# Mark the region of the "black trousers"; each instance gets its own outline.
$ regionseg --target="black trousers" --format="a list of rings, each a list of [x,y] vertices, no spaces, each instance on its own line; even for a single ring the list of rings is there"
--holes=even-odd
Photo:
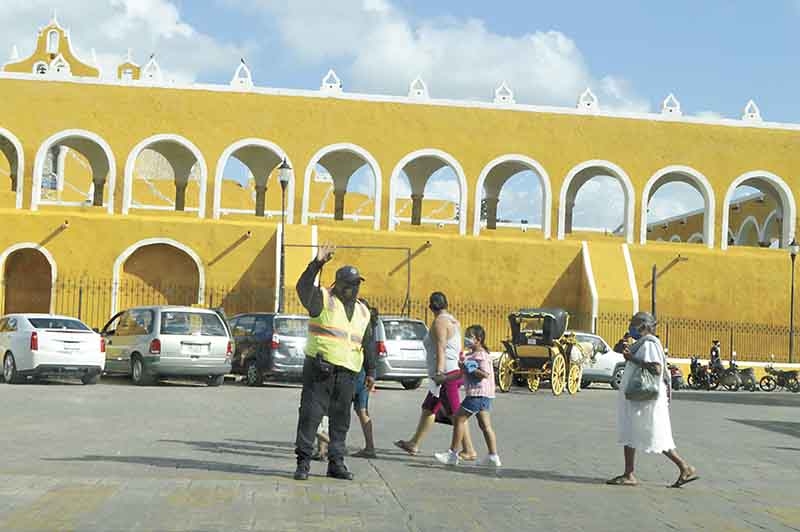
[[[323,416],[327,414],[329,418],[330,444],[328,450],[329,461],[341,463],[345,454],[345,443],[350,424],[351,415],[350,410],[353,400],[355,381],[357,374],[342,367],[332,366],[329,375],[322,372],[316,359],[306,356],[303,369],[303,380],[295,449],[298,461],[309,461],[313,453],[317,430]]]

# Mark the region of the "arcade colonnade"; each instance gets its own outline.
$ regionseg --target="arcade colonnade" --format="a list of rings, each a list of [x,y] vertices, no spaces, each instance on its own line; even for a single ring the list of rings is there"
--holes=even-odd
[[[724,249],[738,240],[739,228],[729,227],[729,211],[739,186],[748,186],[776,200],[782,247],[794,237],[797,214],[796,200],[784,177],[763,169],[753,169],[739,175],[713,176],[727,188],[715,191],[708,177],[696,168],[678,164],[668,165],[647,176],[631,176],[621,165],[603,158],[577,162],[563,177],[555,175],[530,154],[509,153],[487,160],[479,175],[467,176],[456,154],[433,148],[420,148],[395,161],[379,161],[366,148],[352,143],[337,143],[320,147],[308,161],[299,161],[272,140],[256,138],[235,139],[219,154],[203,153],[188,137],[172,134],[159,134],[140,140],[128,154],[114,153],[112,146],[96,133],[80,129],[58,130],[37,146],[25,146],[12,131],[0,127],[0,148],[8,163],[8,186],[14,196],[13,208],[24,209],[25,186],[31,187],[29,208],[34,211],[62,206],[93,206],[115,215],[115,205],[121,205],[120,214],[147,211],[182,211],[215,219],[232,214],[274,217],[281,213],[267,201],[270,179],[276,184],[276,169],[284,159],[294,168],[294,178],[287,184],[286,223],[295,223],[295,202],[300,201],[300,223],[309,224],[320,218],[370,220],[374,229],[401,230],[406,225],[455,226],[460,234],[479,235],[499,228],[497,207],[505,184],[519,172],[530,172],[537,178],[542,197],[535,207],[541,214],[541,224],[505,223],[502,228],[538,229],[545,238],[566,239],[573,231],[573,210],[577,194],[588,181],[603,175],[618,181],[623,195],[623,224],[614,232],[633,244],[638,221],[638,243],[647,243],[648,207],[656,191],[666,184],[680,182],[695,188],[703,200],[703,228],[690,241]],[[434,173],[447,168],[455,179],[455,212],[448,217],[433,219],[424,215],[427,187]],[[254,185],[254,208],[246,209],[225,207],[225,167],[234,158],[244,166]],[[64,188],[65,153],[78,153],[92,180],[80,201],[65,200],[56,192]],[[372,204],[367,216],[347,215],[344,202],[354,175],[363,171],[371,178],[371,192],[367,196]],[[326,173],[333,192],[333,214],[316,211],[310,193],[322,170]],[[169,181],[136,183],[144,151],[161,161]],[[411,217],[402,217],[396,206],[404,188],[410,188]],[[165,200],[160,204],[149,204],[136,197],[149,187]],[[24,176],[26,154],[33,154],[32,175]],[[206,213],[207,195],[212,194],[211,213]],[[125,168],[117,169],[118,156],[125,158]],[[386,184],[382,170],[392,168]],[[598,208],[605,208],[604,199],[597,199]],[[644,181],[643,187],[637,191],[636,181]],[[732,233],[736,238],[719,238]]]

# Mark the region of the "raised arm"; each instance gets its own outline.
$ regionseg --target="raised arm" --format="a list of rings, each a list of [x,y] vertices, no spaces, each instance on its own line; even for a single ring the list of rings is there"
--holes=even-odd
[[[308,312],[311,317],[316,317],[320,315],[323,309],[323,298],[321,290],[315,283],[316,277],[321,271],[324,265],[332,258],[335,248],[329,245],[324,245],[319,248],[316,258],[308,265],[306,269],[301,275],[296,285],[296,290],[301,303]]]

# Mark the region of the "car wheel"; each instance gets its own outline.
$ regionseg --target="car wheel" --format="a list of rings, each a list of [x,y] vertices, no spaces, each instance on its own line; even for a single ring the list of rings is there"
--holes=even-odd
[[[414,390],[420,387],[422,383],[422,379],[408,379],[400,381],[405,390]]]
[[[223,385],[224,381],[225,375],[217,375],[215,376],[209,376],[207,380],[207,383],[209,387],[217,387]]]
[[[624,367],[618,367],[615,371],[610,382],[612,389],[617,390],[620,388],[621,384],[624,374]]]
[[[86,374],[81,377],[81,380],[84,385],[93,385],[97,384],[100,378],[100,374],[96,373],[94,374]]]
[[[258,369],[257,364],[255,360],[250,360],[247,365],[246,376],[246,384],[251,387],[256,386],[260,386],[263,382],[263,376],[262,372]]]
[[[11,384],[17,384],[21,381],[17,372],[15,361],[13,354],[7,353],[4,359],[3,366],[3,377],[6,383]]]
[[[137,355],[133,357],[131,364],[131,377],[134,384],[141,386],[148,386],[153,384],[155,380],[145,366],[141,357]]]

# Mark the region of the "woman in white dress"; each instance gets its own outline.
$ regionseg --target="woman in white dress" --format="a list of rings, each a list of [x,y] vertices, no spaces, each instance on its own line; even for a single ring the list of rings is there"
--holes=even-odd
[[[698,479],[696,469],[690,465],[677,453],[673,439],[669,411],[670,390],[667,379],[668,373],[663,345],[655,335],[656,320],[650,313],[640,312],[632,317],[629,328],[629,335],[636,340],[634,344],[626,348],[623,354],[627,362],[622,382],[619,388],[617,416],[618,436],[619,443],[624,446],[625,473],[606,481],[609,485],[636,486],[639,482],[634,475],[635,454],[637,449],[646,453],[662,453],[679,468],[679,477],[671,487],[678,487]],[[656,400],[630,400],[626,398],[625,390],[631,377],[639,367],[643,367],[655,375],[659,375],[659,392]]]

